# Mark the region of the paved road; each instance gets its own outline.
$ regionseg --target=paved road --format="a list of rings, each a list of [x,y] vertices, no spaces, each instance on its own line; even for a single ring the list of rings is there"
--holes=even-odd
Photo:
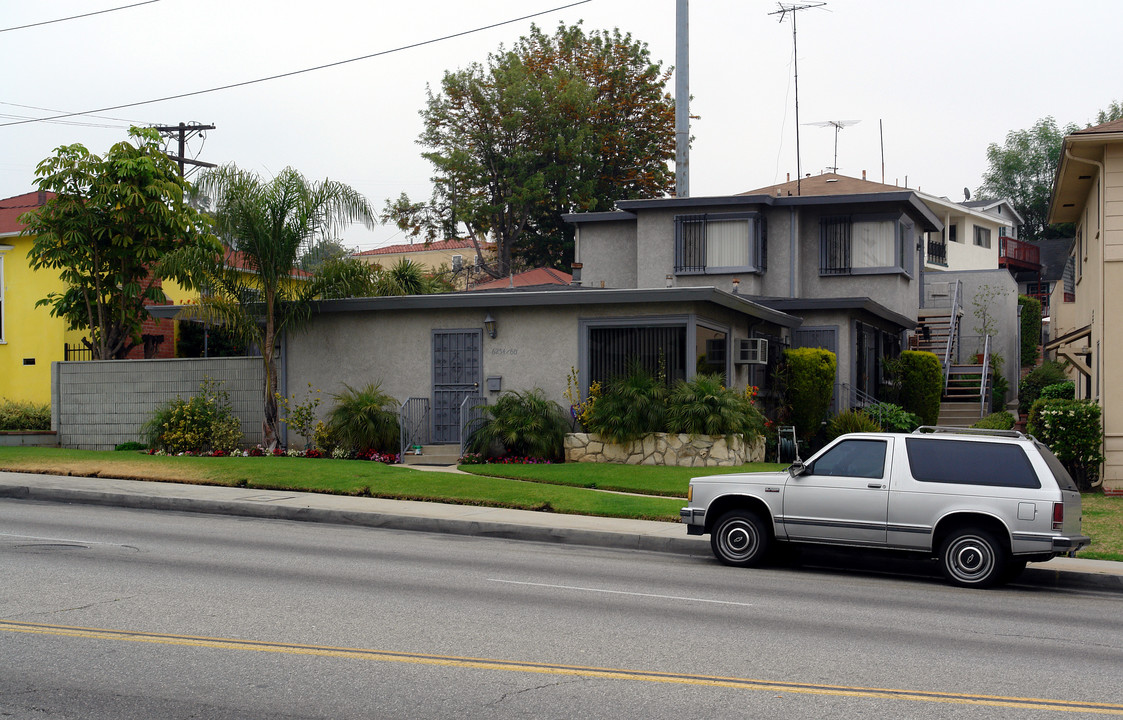
[[[1088,702],[1110,704],[1097,709],[1123,715],[1123,688],[1113,678],[1123,661],[1123,627],[1116,593],[1023,586],[982,592],[954,589],[933,578],[787,568],[741,571],[723,568],[707,557],[270,520],[0,500],[0,718],[100,718],[583,717],[923,718],[1083,716]]]

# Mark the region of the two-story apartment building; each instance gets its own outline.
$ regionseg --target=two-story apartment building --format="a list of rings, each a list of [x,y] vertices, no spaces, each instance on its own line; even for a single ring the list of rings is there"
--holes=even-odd
[[[1123,301],[1123,119],[1078,131],[1065,137],[1062,156],[1056,174],[1048,219],[1050,223],[1075,223],[1076,230],[1062,284],[1054,287],[1051,299],[1052,339],[1045,349],[1070,363],[1070,372],[1076,383],[1077,397],[1097,401],[1102,408],[1104,465],[1102,474],[1105,489],[1123,490],[1123,330],[1110,318]]]
[[[838,355],[838,383],[843,392],[876,394],[885,377],[883,360],[898,355],[908,333],[916,328],[920,288],[918,280],[923,233],[940,232],[943,224],[914,191],[896,189],[874,193],[794,196],[779,192],[728,196],[619,201],[615,212],[572,214],[564,217],[576,226],[576,260],[582,267],[582,285],[614,288],[715,287],[802,319],[802,324],[790,332],[790,345],[828,348]]]

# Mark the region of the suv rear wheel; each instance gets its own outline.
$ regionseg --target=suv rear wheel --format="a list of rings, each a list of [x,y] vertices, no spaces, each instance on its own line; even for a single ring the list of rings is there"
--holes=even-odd
[[[973,587],[980,588],[993,586],[1005,577],[1005,572],[1010,560],[1009,553],[991,532],[980,528],[969,527],[955,531],[946,538],[941,547],[940,558],[943,574],[950,583],[963,587]]]
[[[767,555],[772,543],[771,535],[768,527],[758,514],[747,510],[732,510],[719,518],[711,534],[711,547],[714,554],[723,564],[742,567],[750,567],[759,565]]]

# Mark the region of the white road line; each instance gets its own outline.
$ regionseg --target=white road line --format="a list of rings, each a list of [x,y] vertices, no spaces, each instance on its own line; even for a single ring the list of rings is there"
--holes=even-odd
[[[657,599],[676,600],[704,603],[728,605],[747,607],[752,607],[753,603],[747,603],[697,598],[681,596],[676,596],[631,592],[596,588],[527,582],[489,578],[488,581],[509,584],[536,587],[579,591],[653,598]]]

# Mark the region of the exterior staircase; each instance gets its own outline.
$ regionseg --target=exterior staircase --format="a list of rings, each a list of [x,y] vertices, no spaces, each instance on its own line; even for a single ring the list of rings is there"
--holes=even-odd
[[[964,364],[953,362],[958,353],[957,343],[959,319],[961,314],[958,304],[958,290],[950,307],[919,310],[917,331],[910,340],[910,349],[932,352],[939,358],[945,374],[943,394],[938,422],[940,426],[968,427],[984,415],[989,402],[984,403],[982,388],[990,386],[990,370],[978,364]]]

